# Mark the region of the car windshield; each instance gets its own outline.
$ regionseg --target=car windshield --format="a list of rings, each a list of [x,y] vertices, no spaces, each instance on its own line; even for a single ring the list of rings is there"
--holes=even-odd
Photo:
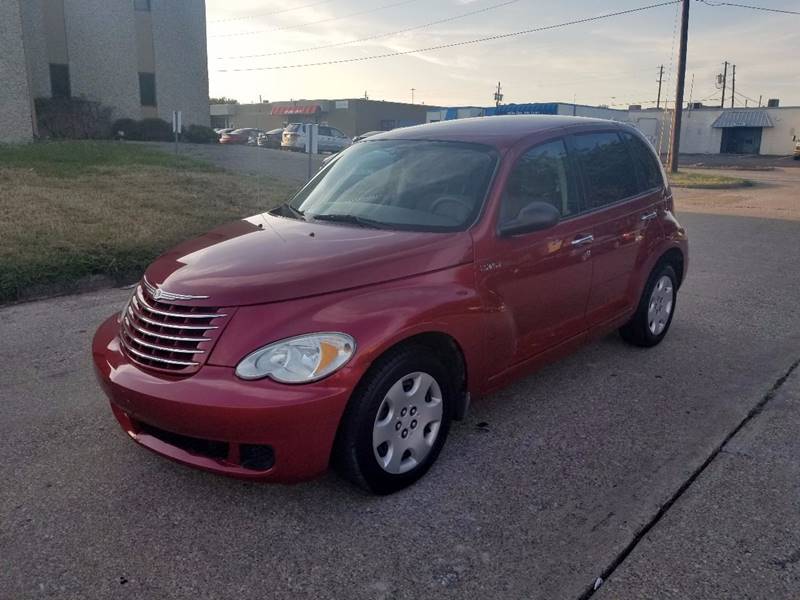
[[[289,124],[285,129],[285,131],[290,132],[296,132],[301,130],[303,125],[299,124]]]
[[[281,214],[289,217],[334,221],[362,226],[421,231],[454,231],[466,229],[475,219],[480,211],[497,162],[497,151],[487,146],[469,143],[436,141],[381,140],[364,142],[350,148],[302,189]]]

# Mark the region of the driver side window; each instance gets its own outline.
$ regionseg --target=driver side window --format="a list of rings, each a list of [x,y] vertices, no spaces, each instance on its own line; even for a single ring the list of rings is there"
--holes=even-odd
[[[535,147],[526,152],[517,162],[507,181],[501,204],[500,224],[515,220],[521,211],[532,202],[545,202],[553,205],[561,214],[562,218],[573,216],[579,212],[578,199],[572,185],[566,148],[563,140],[556,140]]]

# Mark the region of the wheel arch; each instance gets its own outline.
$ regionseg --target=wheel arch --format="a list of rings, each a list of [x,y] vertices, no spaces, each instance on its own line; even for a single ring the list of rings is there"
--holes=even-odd
[[[359,383],[368,376],[374,366],[381,358],[406,346],[422,346],[428,348],[440,359],[447,370],[451,373],[457,393],[453,414],[454,420],[463,420],[469,406],[468,379],[469,375],[466,355],[461,345],[453,335],[440,330],[433,329],[407,335],[394,341],[385,347],[376,355],[360,378]]]
[[[671,247],[662,254],[655,263],[654,269],[663,264],[670,264],[675,271],[678,279],[677,286],[679,289],[683,282],[685,273],[685,257],[683,251],[678,247]]]

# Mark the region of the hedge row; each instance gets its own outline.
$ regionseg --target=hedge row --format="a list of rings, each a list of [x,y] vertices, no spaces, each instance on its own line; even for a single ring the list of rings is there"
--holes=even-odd
[[[126,118],[115,121],[112,126],[113,138],[140,141],[172,141],[174,137],[172,125],[163,119],[155,118],[147,118],[139,121]],[[180,140],[191,143],[215,143],[219,140],[217,134],[210,128],[199,125],[190,125],[188,128],[184,127],[181,133]]]

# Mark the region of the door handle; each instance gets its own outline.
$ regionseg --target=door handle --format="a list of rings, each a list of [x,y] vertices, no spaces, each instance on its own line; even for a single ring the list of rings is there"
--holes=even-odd
[[[644,214],[640,217],[641,221],[646,222],[655,219],[658,215],[657,211],[652,211],[652,212]]]
[[[571,246],[576,247],[582,246],[590,243],[594,240],[594,236],[591,234],[587,234],[589,235],[584,235],[577,237],[571,242]]]

